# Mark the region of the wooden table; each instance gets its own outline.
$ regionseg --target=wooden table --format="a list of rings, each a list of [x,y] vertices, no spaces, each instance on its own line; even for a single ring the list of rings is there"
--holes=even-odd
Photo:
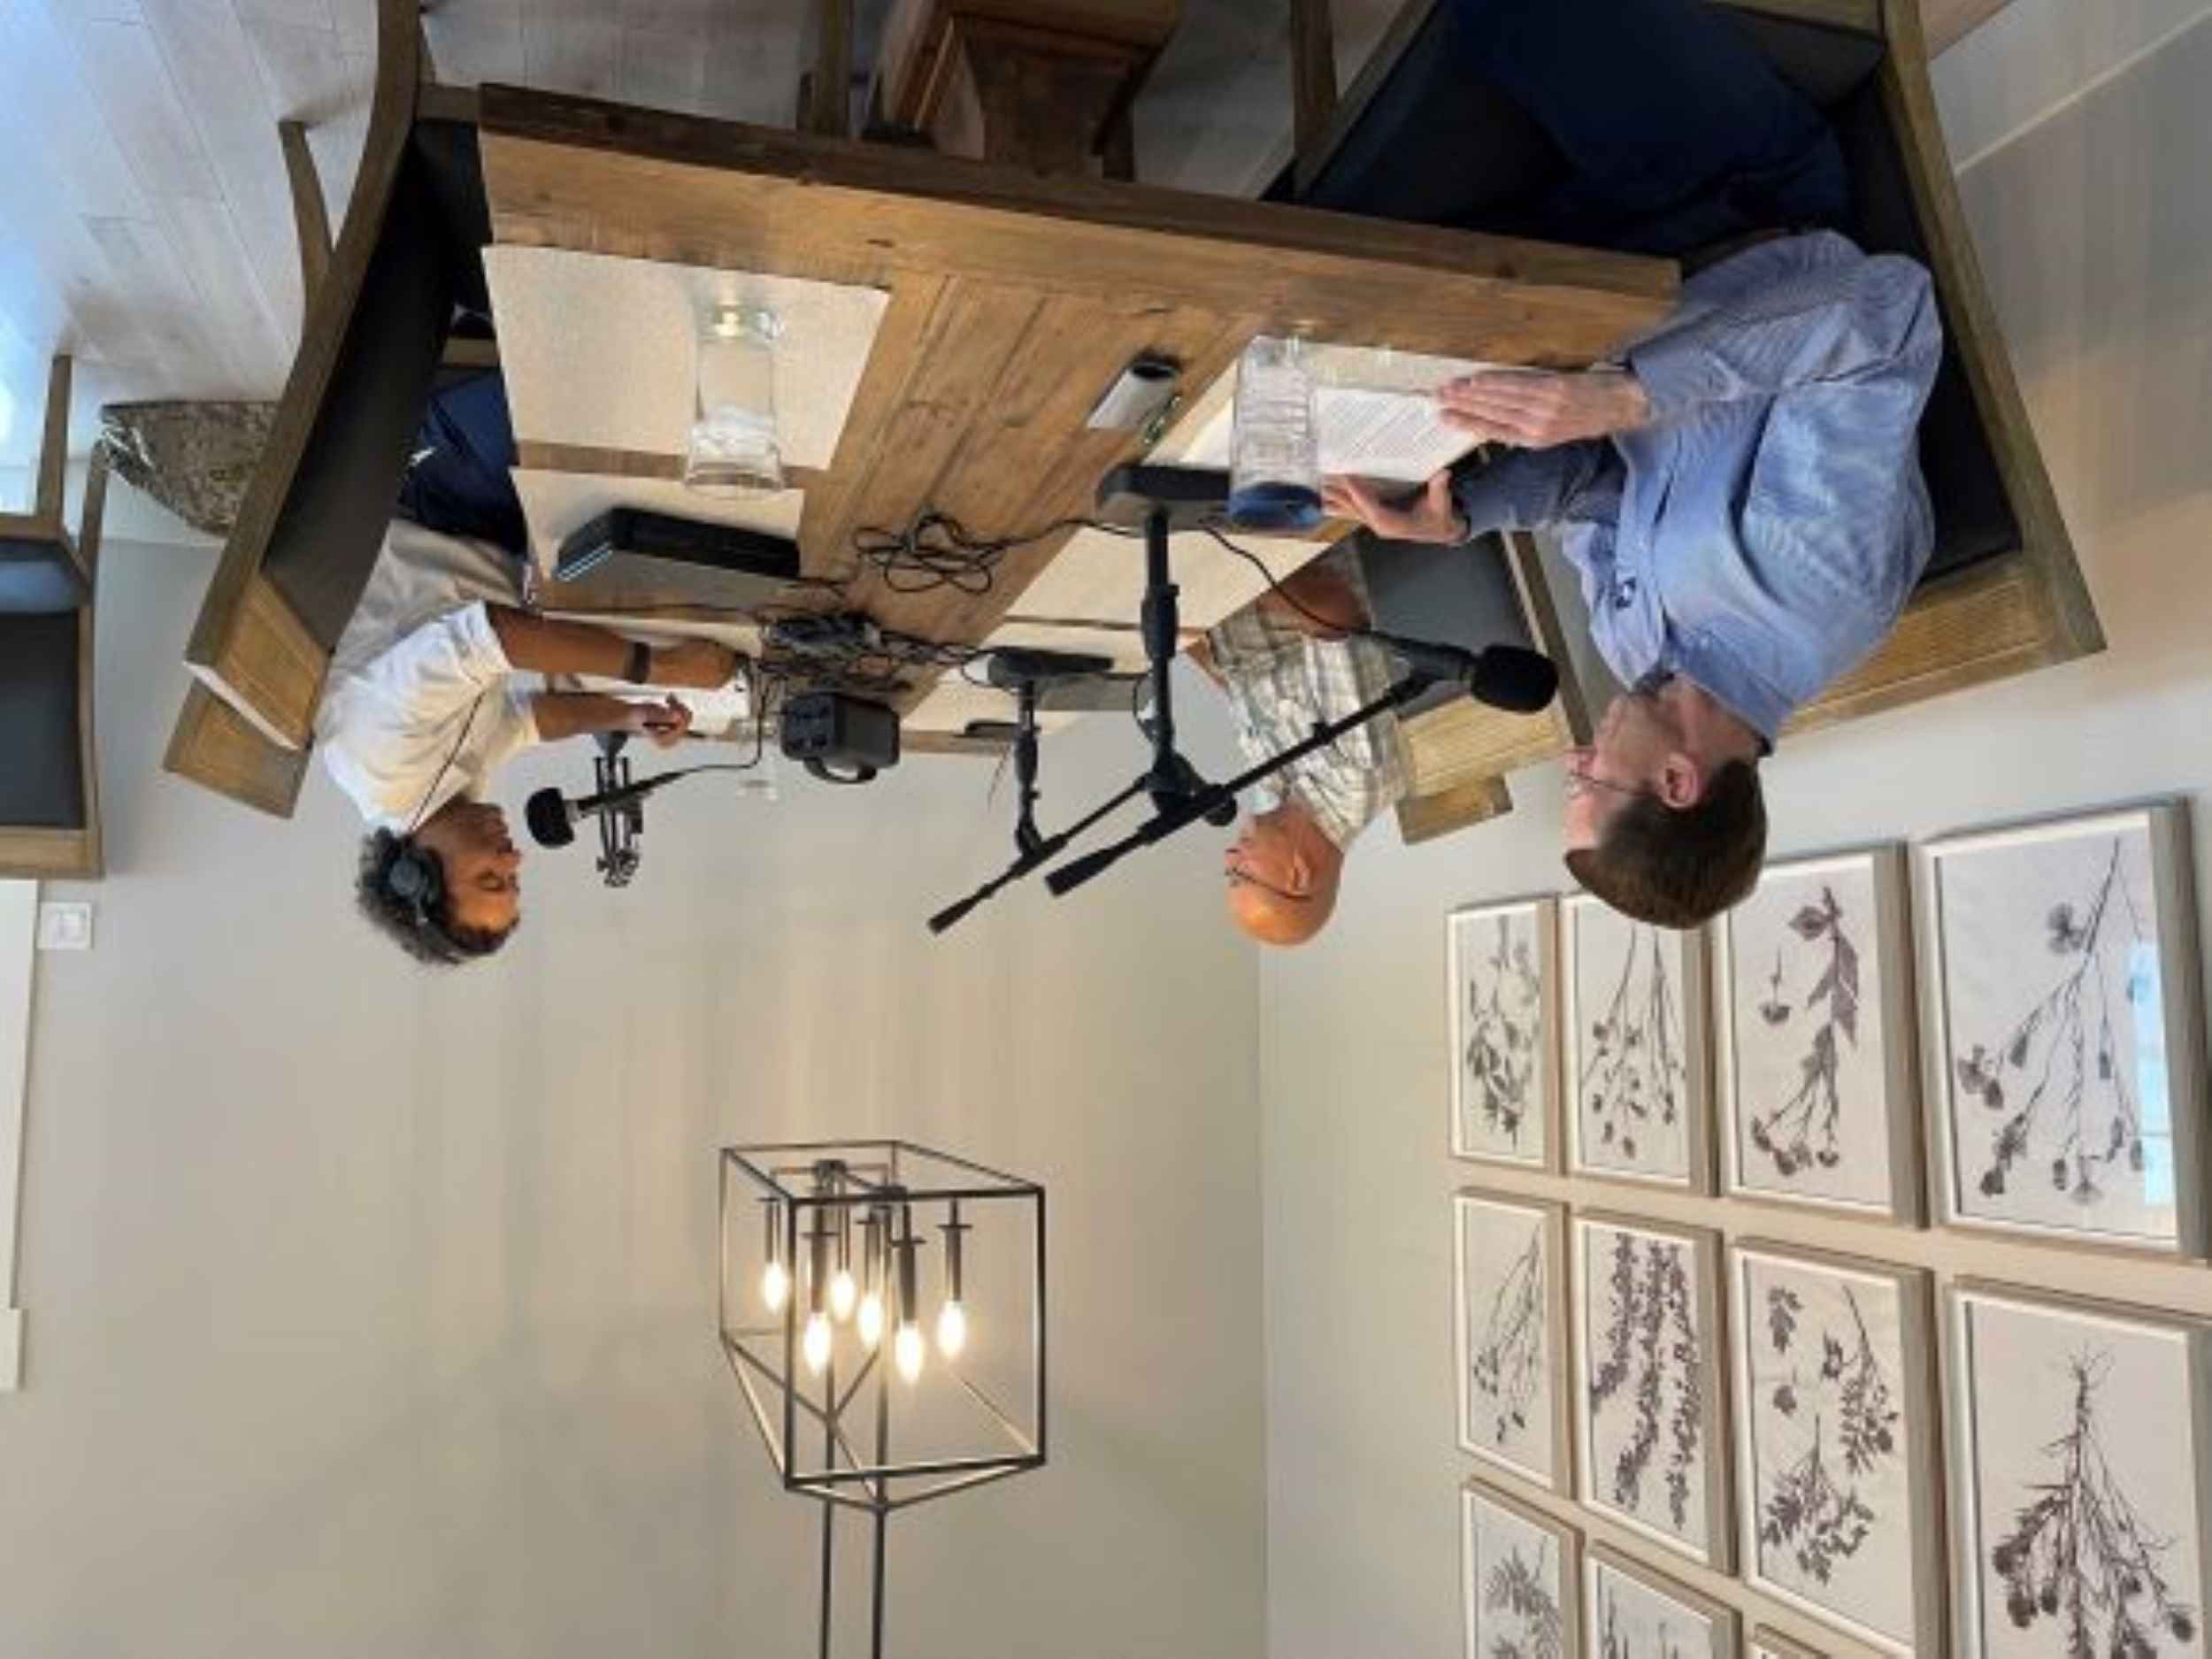
[[[1141,350],[1178,358],[1193,396],[1226,372],[1255,334],[1294,332],[1319,341],[1559,368],[1587,365],[1665,313],[1678,279],[1667,262],[1071,177],[651,111],[557,95],[488,86],[481,95],[481,150],[496,243],[874,288],[888,296],[827,465],[803,478],[796,532],[809,573],[849,578],[856,527],[902,526],[933,505],[982,535],[1006,534],[1088,512],[1099,478],[1141,450],[1132,434],[1084,429],[1096,398]],[[1045,626],[1065,615],[1058,600],[1038,612],[1021,602],[1071,539],[1064,534],[1008,553],[988,592],[894,593],[871,573],[856,577],[851,597],[886,626],[938,641],[986,642],[1012,614]],[[667,479],[679,470],[675,455],[549,451],[518,427],[526,466]],[[1118,597],[1111,572],[1081,585],[1089,606],[1133,620],[1141,587],[1141,560],[1132,556]],[[910,718],[910,729],[956,728],[965,711],[946,704]],[[510,379],[534,372],[502,332]],[[1221,588],[1219,603],[1248,597],[1256,575]]]

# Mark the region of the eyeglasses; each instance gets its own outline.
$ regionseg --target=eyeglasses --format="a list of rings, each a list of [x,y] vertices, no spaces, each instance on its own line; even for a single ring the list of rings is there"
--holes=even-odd
[[[1570,750],[1566,759],[1564,783],[1565,793],[1570,798],[1586,795],[1594,791],[1601,791],[1631,797],[1655,796],[1655,791],[1641,786],[1620,784],[1598,776],[1591,769],[1595,758],[1589,749]]]
[[[1311,902],[1311,895],[1294,893],[1278,887],[1236,866],[1229,866],[1225,872],[1227,879],[1232,886],[1248,886],[1269,894],[1287,902],[1304,903]]]

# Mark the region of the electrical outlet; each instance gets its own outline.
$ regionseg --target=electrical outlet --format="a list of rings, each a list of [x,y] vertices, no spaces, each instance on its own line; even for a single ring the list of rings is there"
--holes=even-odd
[[[40,906],[36,944],[41,950],[89,950],[93,944],[93,905],[88,902],[43,902]]]

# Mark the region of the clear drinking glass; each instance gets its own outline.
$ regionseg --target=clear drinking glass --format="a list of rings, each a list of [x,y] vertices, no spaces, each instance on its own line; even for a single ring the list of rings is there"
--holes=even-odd
[[[1234,403],[1229,514],[1233,523],[1256,529],[1303,529],[1318,523],[1322,516],[1312,383],[1298,340],[1261,335],[1251,340],[1240,361]]]
[[[784,486],[777,435],[774,380],[775,343],[780,330],[774,312],[763,307],[721,302],[709,308],[698,343],[695,419],[688,435],[684,477],[686,487],[713,495],[734,496],[780,491]]]

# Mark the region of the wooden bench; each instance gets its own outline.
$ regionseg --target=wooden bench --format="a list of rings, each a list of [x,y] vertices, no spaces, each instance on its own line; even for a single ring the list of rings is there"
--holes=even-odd
[[[95,610],[99,545],[108,472],[104,456],[96,450],[86,491],[79,534],[72,538],[63,520],[72,359],[58,356],[51,366],[32,510],[27,514],[0,513],[0,878],[97,878],[104,872],[93,719]]]
[[[278,407],[268,447],[246,493],[186,649],[194,680],[164,762],[167,769],[262,811],[289,817],[304,772],[316,709],[328,661],[379,557],[414,435],[442,363],[457,300],[486,308],[479,250],[490,239],[472,121],[472,95],[428,82],[417,0],[380,0],[378,65],[367,134],[355,188],[334,244],[303,133],[280,128],[292,190],[308,297],[301,344]]]
[[[1965,224],[1930,81],[1920,0],[1714,0],[1729,6],[1777,69],[1827,113],[1842,143],[1855,198],[1849,234],[1869,250],[1909,253],[1932,270],[1947,338],[1946,357],[1922,425],[1921,453],[1937,520],[1937,545],[1928,572],[1893,636],[1870,659],[1795,716],[1792,731],[1833,723],[2073,659],[2102,649],[2104,638],[2032,430]],[[1326,108],[1333,81],[1311,66],[1293,78],[1302,95],[1297,126],[1307,135],[1283,193],[1304,196],[1391,102],[1394,81],[1418,81],[1423,54],[1441,51],[1445,14],[1438,0],[1411,0],[1341,100]],[[1461,105],[1448,117],[1467,138],[1453,147],[1452,192],[1508,201],[1532,152],[1525,119],[1501,96],[1463,83]],[[1450,787],[1468,775],[1462,761],[1491,750],[1502,718],[1463,702],[1409,726],[1409,745],[1424,787]],[[1930,0],[1945,45],[1998,9],[1997,0]],[[1534,603],[1548,615],[1574,610],[1524,548],[1515,559]],[[1310,21],[1293,38],[1310,50],[1317,30]]]

